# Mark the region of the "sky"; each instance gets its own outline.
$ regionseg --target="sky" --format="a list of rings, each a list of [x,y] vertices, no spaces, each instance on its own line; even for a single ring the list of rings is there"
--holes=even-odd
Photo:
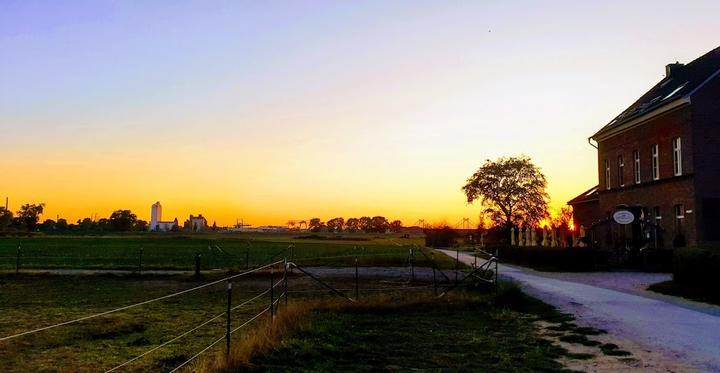
[[[45,218],[63,217],[71,221],[96,214],[104,218],[116,209],[130,209],[148,221],[152,202],[161,201],[165,220],[200,213],[221,226],[241,219],[250,224],[284,224],[287,220],[382,215],[411,225],[419,220],[455,224],[466,216],[476,222],[481,207],[467,204],[460,187],[486,159],[524,154],[531,157],[546,176],[553,210],[597,183],[596,153],[586,140],[664,76],[664,65],[677,61],[686,63],[720,45],[720,4],[717,0],[680,2],[663,0],[582,2],[576,1],[402,1],[0,1],[0,11],[0,197],[9,196],[12,211],[22,203],[46,203]]]

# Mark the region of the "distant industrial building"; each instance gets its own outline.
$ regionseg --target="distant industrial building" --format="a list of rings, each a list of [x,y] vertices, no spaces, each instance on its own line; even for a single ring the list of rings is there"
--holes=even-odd
[[[184,226],[184,230],[191,232],[201,232],[206,230],[208,225],[206,218],[203,217],[201,213],[197,216],[190,215],[188,220],[185,221]]]
[[[149,227],[149,231],[167,232],[173,230],[173,227],[177,227],[178,223],[177,217],[172,221],[162,221],[162,207],[159,201],[152,205],[151,210],[151,221]]]

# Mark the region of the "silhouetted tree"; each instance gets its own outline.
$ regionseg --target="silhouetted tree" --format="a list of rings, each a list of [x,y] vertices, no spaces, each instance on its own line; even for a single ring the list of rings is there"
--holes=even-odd
[[[63,218],[59,218],[55,224],[55,230],[58,232],[67,232],[69,227],[68,224],[67,220]]]
[[[338,218],[334,218],[327,221],[326,224],[328,231],[333,232],[342,232],[345,221],[342,217],[336,217]]]
[[[318,218],[311,218],[308,224],[308,229],[313,232],[320,232],[324,227],[325,229],[325,224]]]
[[[359,227],[362,231],[366,232],[370,232],[372,227],[371,223],[372,221],[371,217],[364,216],[359,219]]]
[[[23,204],[17,214],[16,220],[21,229],[26,229],[32,231],[36,229],[39,220],[44,210],[45,203],[38,204]]]
[[[95,223],[89,218],[85,218],[81,220],[80,219],[77,221],[78,229],[81,231],[85,232],[89,232],[95,229]]]
[[[382,233],[386,232],[389,227],[389,223],[387,219],[385,217],[381,216],[376,216],[371,219],[370,223],[370,227],[369,231],[371,232]]]
[[[41,225],[40,223],[39,230],[42,232],[54,232],[56,229],[56,223],[54,220],[50,219],[45,219]]]
[[[547,211],[549,197],[546,191],[546,178],[534,164],[528,156],[501,158],[495,161],[488,160],[467,181],[466,185],[462,189],[466,195],[469,204],[479,199],[485,212],[491,220],[508,228],[514,225],[525,225],[534,226],[549,215]]]
[[[573,213],[571,207],[562,207],[559,213],[553,218],[551,222],[551,226],[555,228],[562,228],[567,229],[572,226],[573,220]]]
[[[134,224],[133,226],[133,230],[138,232],[147,231],[149,226],[147,221],[141,220],[138,219]]]
[[[401,230],[402,226],[402,222],[399,220],[395,220],[391,222],[389,226],[390,226],[390,230],[394,232],[398,232]]]
[[[120,232],[124,232],[131,231],[137,221],[137,216],[129,210],[115,210],[111,215],[108,220],[108,222],[112,231]]]
[[[5,230],[12,224],[13,220],[13,213],[10,211],[5,209],[5,207],[0,207],[0,230]]]
[[[103,232],[110,231],[111,227],[109,219],[105,218],[100,218],[97,222],[95,226],[98,231]]]
[[[350,232],[356,232],[361,229],[360,228],[360,223],[359,219],[355,218],[348,218],[345,224],[345,229]]]

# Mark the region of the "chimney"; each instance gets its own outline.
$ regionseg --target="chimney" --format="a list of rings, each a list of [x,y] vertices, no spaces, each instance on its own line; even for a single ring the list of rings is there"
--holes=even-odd
[[[684,64],[677,62],[666,65],[666,77],[669,77],[678,71],[683,67],[684,67]]]

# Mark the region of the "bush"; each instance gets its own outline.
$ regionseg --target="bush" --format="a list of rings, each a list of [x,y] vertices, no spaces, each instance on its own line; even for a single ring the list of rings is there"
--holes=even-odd
[[[720,281],[720,251],[696,248],[680,248],[675,250],[673,257],[673,278],[675,282],[686,285],[694,285],[709,288],[715,288]]]
[[[455,246],[457,237],[457,232],[453,229],[448,226],[441,226],[443,227],[424,229],[425,237],[425,246],[432,247],[451,247]]]
[[[596,263],[603,263],[602,253],[590,248],[579,248],[577,247],[567,248],[531,246],[525,247],[510,247],[504,246],[498,248],[498,256],[501,263],[504,262],[517,264],[541,270],[560,271],[594,271]],[[494,251],[494,248],[489,248],[490,253]]]

